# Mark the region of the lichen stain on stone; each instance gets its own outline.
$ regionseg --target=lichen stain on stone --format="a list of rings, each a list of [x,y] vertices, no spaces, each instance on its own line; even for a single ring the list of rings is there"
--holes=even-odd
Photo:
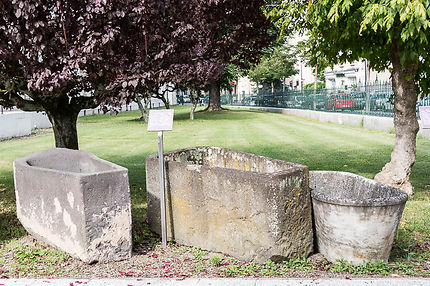
[[[19,218],[23,224],[27,226],[26,228],[29,232],[42,240],[53,244],[63,250],[68,252],[71,256],[81,258],[86,257],[86,254],[83,248],[76,244],[74,240],[68,235],[63,235],[60,237],[57,232],[51,230],[45,226],[40,224],[36,221],[23,216]],[[38,233],[43,233],[44,237],[39,236]]]
[[[123,208],[119,207],[118,208],[111,210],[104,214],[93,214],[94,221],[98,221],[102,217],[105,215],[112,219],[106,222],[107,226],[103,227],[102,231],[99,236],[100,237],[95,238],[90,241],[89,250],[101,255],[108,255],[111,249],[106,253],[100,252],[99,248],[106,244],[113,246],[120,246],[124,243],[132,243],[129,241],[130,225],[130,213],[127,207]]]
[[[63,219],[65,226],[66,226],[70,229],[71,235],[72,237],[76,237],[77,232],[77,228],[76,224],[74,224],[69,213],[64,209],[63,210]]]
[[[189,201],[177,199],[176,201],[175,199],[174,211],[179,212],[183,215],[185,216],[189,216],[190,214]]]
[[[72,192],[68,192],[67,195],[67,199],[71,208],[74,208],[74,197]]]
[[[197,165],[187,165],[186,168],[187,170],[192,171],[196,171],[200,173],[201,169],[201,166]]]
[[[62,213],[62,209],[61,204],[58,199],[59,198],[54,198],[54,201],[55,213],[58,214]]]

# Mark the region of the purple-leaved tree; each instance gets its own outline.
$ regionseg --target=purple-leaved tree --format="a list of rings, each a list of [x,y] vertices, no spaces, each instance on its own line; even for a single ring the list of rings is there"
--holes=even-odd
[[[214,0],[210,1],[196,0],[172,0],[168,1],[142,1],[136,10],[137,14],[135,26],[142,27],[133,38],[136,39],[134,46],[138,52],[133,53],[134,57],[129,55],[123,63],[130,67],[122,70],[126,73],[118,76],[113,86],[122,88],[122,92],[134,98],[136,93],[143,94],[157,94],[161,86],[170,83],[189,87],[194,90],[205,89],[210,91],[210,98],[209,111],[220,110],[220,82],[222,74],[229,63],[244,66],[259,59],[262,49],[270,44],[275,37],[269,33],[269,22],[261,10],[265,3],[265,0]]]
[[[225,0],[223,1],[199,1],[199,6],[196,12],[190,15],[190,20],[198,24],[199,29],[194,31],[193,38],[197,41],[194,45],[194,61],[190,63],[190,68],[187,69],[188,73],[188,78],[196,86],[203,87],[209,91],[209,100],[208,111],[217,111],[221,110],[220,98],[220,86],[222,85],[223,73],[228,64],[233,64],[245,68],[250,64],[258,61],[263,49],[271,44],[275,37],[271,35],[269,30],[270,24],[263,13],[262,8],[265,4],[265,0]]]
[[[121,65],[114,65],[115,62],[120,62],[127,54],[126,46],[131,26],[129,16],[132,2],[124,0],[95,0],[91,1],[53,0],[42,1],[34,0],[9,0],[0,2],[0,104],[4,106],[15,106],[26,111],[46,111],[53,127],[56,146],[78,150],[78,140],[76,126],[77,115],[81,109],[95,107],[103,103],[115,104],[121,101],[121,96],[106,88],[121,70]]]
[[[159,87],[170,82],[200,88],[208,87],[212,92],[210,110],[220,109],[218,80],[228,62],[243,63],[257,60],[261,48],[269,44],[271,38],[267,32],[268,22],[260,10],[264,0],[167,0],[163,1],[115,0],[14,0],[0,2],[0,104],[7,107],[14,106],[26,111],[46,111],[53,127],[56,146],[78,150],[76,122],[80,109],[95,107],[99,105],[115,107],[122,103],[135,99],[137,94],[149,95],[159,91]]]

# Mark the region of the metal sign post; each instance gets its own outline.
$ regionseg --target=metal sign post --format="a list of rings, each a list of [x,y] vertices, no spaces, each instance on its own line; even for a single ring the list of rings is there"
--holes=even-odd
[[[163,155],[163,131],[171,131],[173,126],[173,120],[174,110],[150,110],[149,115],[148,127],[147,131],[154,131],[158,132],[158,147],[159,169],[160,195],[161,229],[162,243],[162,247],[167,247],[167,233],[166,210],[165,180],[164,156]]]
[[[167,238],[166,215],[166,210],[165,187],[165,180],[164,176],[165,172],[164,167],[163,144],[163,131],[159,131],[158,134],[158,148],[159,166],[159,170],[160,192],[160,202],[161,220],[162,246],[165,247],[167,246]]]

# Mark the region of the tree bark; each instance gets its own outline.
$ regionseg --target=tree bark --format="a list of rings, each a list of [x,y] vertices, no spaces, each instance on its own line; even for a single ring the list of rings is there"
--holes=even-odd
[[[318,62],[315,67],[315,74],[314,78],[315,78],[314,86],[315,94],[317,89],[318,73]]]
[[[145,98],[144,97],[145,104],[142,104],[142,103],[138,95],[137,96],[136,94],[135,99],[138,105],[140,112],[141,110],[142,117],[141,115],[141,120],[145,122],[148,122],[147,110],[147,106]]]
[[[161,95],[160,100],[162,100],[164,104],[166,109],[170,109],[170,105],[168,99],[166,99],[163,95],[162,97]]]
[[[191,95],[192,105],[190,113],[190,120],[194,120],[194,116],[196,108],[198,104],[200,97],[201,94],[200,91],[191,91]]]
[[[194,116],[195,112],[198,102],[198,101],[194,103],[193,103],[190,113],[190,120],[194,120]]]
[[[220,87],[217,83],[213,83],[209,85],[209,104],[207,110],[207,111],[211,112],[216,111],[221,111],[221,106],[220,91]]]
[[[78,138],[76,125],[77,119],[79,112],[70,107],[65,109],[47,110],[48,117],[53,127],[56,148],[66,148],[71,149],[78,150]]]
[[[390,56],[393,67],[392,74],[393,89],[395,97],[394,102],[394,118],[395,142],[393,150],[391,154],[391,161],[385,165],[381,172],[375,176],[375,180],[401,189],[409,195],[413,195],[413,188],[410,182],[410,175],[411,169],[416,160],[416,136],[419,129],[416,113],[417,91],[416,93],[414,78],[418,65],[417,61],[408,61],[402,66],[400,59],[401,48],[394,42],[392,45]]]

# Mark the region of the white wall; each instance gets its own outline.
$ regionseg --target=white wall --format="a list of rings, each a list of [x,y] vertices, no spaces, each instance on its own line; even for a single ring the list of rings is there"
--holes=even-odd
[[[251,94],[255,93],[257,87],[256,83],[252,82],[248,77],[239,77],[238,81],[237,82],[237,93],[239,97],[239,100],[241,100],[244,93],[249,96]]]
[[[32,112],[30,118],[31,116],[32,124],[31,122],[32,129],[40,129],[51,128],[52,126],[45,112]]]
[[[0,139],[4,139],[29,135],[31,134],[32,130],[39,129],[51,128],[52,126],[45,112],[33,112],[14,111],[10,112],[5,112],[2,114],[0,114]],[[89,109],[81,110],[78,116],[88,116],[103,113],[97,108],[93,109]],[[132,110],[138,110],[138,104],[134,102],[127,106],[123,106],[121,111]]]
[[[4,114],[0,114],[0,138],[6,138],[17,137],[21,136],[30,135],[32,130],[37,129],[50,128],[51,124],[45,112],[29,112],[15,111],[13,112],[5,112]]]
[[[32,128],[32,123],[31,114],[26,113],[22,112],[8,112],[0,115],[0,138],[8,138],[27,135],[31,134]]]

